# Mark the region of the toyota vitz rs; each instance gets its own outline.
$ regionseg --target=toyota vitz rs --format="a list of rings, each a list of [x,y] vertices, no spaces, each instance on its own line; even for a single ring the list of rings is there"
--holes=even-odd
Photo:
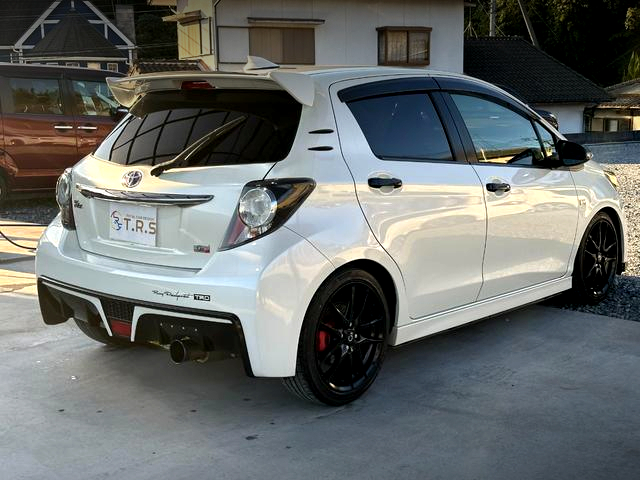
[[[371,386],[382,366],[387,346],[401,344],[566,291],[587,304],[602,301],[626,263],[625,224],[613,174],[603,170],[582,146],[570,142],[531,109],[506,92],[484,82],[461,75],[420,70],[373,67],[263,71],[256,73],[182,72],[110,79],[113,95],[131,110],[96,150],[60,177],[56,191],[61,213],[44,232],[37,250],[38,294],[44,322],[55,325],[71,319],[92,339],[113,345],[152,344],[167,347],[174,362],[240,356],[249,376],[280,377],[291,391],[304,398],[337,406],[354,400]]]

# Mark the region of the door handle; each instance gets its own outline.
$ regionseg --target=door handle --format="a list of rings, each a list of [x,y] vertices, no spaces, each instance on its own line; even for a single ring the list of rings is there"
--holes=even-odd
[[[492,192],[508,192],[511,190],[511,186],[509,184],[505,183],[487,183],[486,186],[487,191]]]
[[[369,187],[378,189],[383,187],[387,187],[389,186],[395,189],[402,187],[402,180],[395,178],[391,178],[373,177],[368,179],[368,183]]]
[[[59,124],[55,125],[54,124],[54,129],[59,130],[69,130],[73,129],[73,126],[69,125]]]
[[[98,129],[98,127],[97,126],[87,125],[82,125],[77,127],[77,129],[81,130],[90,131],[94,131]]]

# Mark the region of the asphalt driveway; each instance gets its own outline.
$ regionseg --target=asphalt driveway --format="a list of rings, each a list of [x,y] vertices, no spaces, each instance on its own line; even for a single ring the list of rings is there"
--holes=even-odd
[[[7,292],[0,294],[0,479],[174,479],[208,478],[215,479],[388,478],[427,479],[609,479],[637,478],[640,466],[640,323],[540,306],[534,306],[392,350],[377,382],[363,398],[348,407],[334,408],[311,405],[290,396],[275,379],[248,379],[239,361],[231,360],[217,363],[172,365],[165,351],[142,348],[119,349],[102,346],[84,337],[71,323],[48,328],[41,322],[35,297]]]

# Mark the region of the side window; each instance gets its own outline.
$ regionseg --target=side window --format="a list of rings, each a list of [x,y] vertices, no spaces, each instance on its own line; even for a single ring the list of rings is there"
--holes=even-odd
[[[453,99],[461,115],[473,142],[478,162],[487,163],[526,165],[533,165],[543,159],[543,155],[540,143],[531,121],[527,118],[501,105],[485,99],[469,95],[451,94]]]
[[[553,135],[545,128],[541,124],[536,123],[536,127],[539,133],[542,142],[543,148],[543,154],[545,158],[555,157],[557,152],[556,153],[555,139]]]
[[[427,93],[413,94],[393,95],[362,99],[350,102],[348,105],[364,134],[374,154],[384,160],[432,160],[445,161],[453,159],[449,143],[438,115]]]
[[[13,100],[13,113],[40,114],[63,114],[59,81],[55,79],[15,78],[9,78],[9,83]]]
[[[81,81],[73,80],[72,85],[74,104],[74,112],[79,115],[104,116],[111,116],[114,112],[118,105],[105,82],[93,81]]]

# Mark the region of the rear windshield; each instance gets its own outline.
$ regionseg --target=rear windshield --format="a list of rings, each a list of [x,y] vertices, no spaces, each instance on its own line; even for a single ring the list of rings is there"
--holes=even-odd
[[[207,141],[205,147],[200,149],[190,158],[189,166],[202,166],[276,162],[287,156],[294,141],[301,113],[301,105],[284,91],[245,90],[185,90],[187,91],[149,93],[132,107],[129,115],[123,119],[97,149],[94,155],[102,159],[125,165],[155,165],[171,160],[195,142],[208,137],[215,130],[232,122],[233,127],[219,129],[225,133],[212,141]]]

